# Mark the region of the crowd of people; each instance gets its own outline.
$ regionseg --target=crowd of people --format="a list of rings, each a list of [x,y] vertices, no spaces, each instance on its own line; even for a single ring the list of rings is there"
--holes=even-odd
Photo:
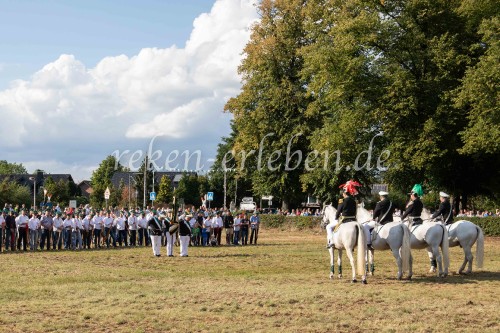
[[[485,211],[465,210],[461,210],[457,216],[458,217],[500,217],[500,209],[496,209],[495,212],[491,211]]]
[[[175,212],[171,209],[148,207],[144,210],[136,209],[115,208],[109,209],[94,209],[88,205],[77,209],[67,207],[62,210],[59,206],[41,211],[29,210],[22,206],[16,207],[6,204],[0,215],[0,251],[82,250],[156,245],[151,242],[159,236],[158,242],[165,247],[171,239],[169,256],[173,255],[171,250],[173,243],[179,244],[183,237],[188,236],[188,246],[248,245],[257,244],[260,221],[259,213],[241,213],[234,216],[229,210],[209,209],[202,207],[197,208],[193,207]],[[187,253],[187,249],[182,249],[181,253]],[[223,233],[226,239],[223,243]]]

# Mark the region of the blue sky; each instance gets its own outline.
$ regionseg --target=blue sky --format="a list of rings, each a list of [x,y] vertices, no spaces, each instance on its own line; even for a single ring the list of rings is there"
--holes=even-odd
[[[0,89],[5,88],[11,80],[26,79],[44,65],[56,59],[63,53],[73,54],[88,66],[93,67],[105,56],[124,54],[130,56],[136,54],[144,47],[167,47],[173,45],[183,47],[191,32],[194,19],[200,14],[209,11],[215,1],[207,0],[143,0],[139,1],[125,0],[118,1],[102,0],[54,0],[48,1],[0,0]]]
[[[129,166],[132,153],[148,147],[152,139],[156,137],[154,149],[162,152],[163,163],[171,152],[201,152],[203,169],[208,169],[221,137],[229,134],[231,115],[223,112],[224,105],[228,99],[238,94],[241,88],[241,79],[237,72],[245,46],[250,37],[251,27],[258,18],[254,0],[190,0],[98,1],[94,0],[52,1],[0,0],[0,118],[2,122],[2,139],[0,143],[0,159],[24,164],[30,172],[39,168],[49,173],[71,173],[76,180],[88,179],[93,171],[106,156],[118,151],[123,157],[122,164]]]

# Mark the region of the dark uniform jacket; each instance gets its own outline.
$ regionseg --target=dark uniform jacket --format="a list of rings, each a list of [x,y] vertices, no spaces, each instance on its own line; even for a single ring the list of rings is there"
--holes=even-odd
[[[162,228],[163,226],[161,221],[155,217],[152,217],[148,222],[148,228],[151,234],[155,236],[161,236],[162,234]]]
[[[232,215],[226,215],[224,218],[224,228],[228,229],[229,228],[233,228],[234,223],[234,219]]]
[[[374,210],[373,214],[373,218],[379,223],[383,225],[389,222],[393,222],[393,215],[395,208],[394,206],[388,198],[384,198],[383,200],[378,202]]]
[[[340,216],[345,216],[354,217],[356,216],[356,203],[355,199],[351,196],[347,196],[347,197],[343,199],[343,202],[339,204],[336,215],[336,219],[338,220]],[[355,220],[355,218],[353,219],[348,220],[350,221]]]
[[[421,198],[416,198],[415,200],[410,202],[407,206],[406,210],[401,218],[404,219],[408,216],[420,219],[423,208],[423,204],[420,199]]]
[[[179,235],[182,236],[191,236],[191,228],[189,222],[184,219],[181,219],[179,223]]]
[[[6,224],[6,228],[11,229],[16,229],[16,224],[15,217],[12,215],[7,215],[5,218]]]
[[[433,214],[431,218],[435,218],[441,216],[442,216],[443,220],[446,224],[451,224],[453,221],[453,217],[452,208],[450,202],[446,200],[440,204],[439,209]]]

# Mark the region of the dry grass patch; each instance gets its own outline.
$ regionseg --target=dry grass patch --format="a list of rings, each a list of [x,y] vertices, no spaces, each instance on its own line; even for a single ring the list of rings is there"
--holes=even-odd
[[[318,332],[333,331],[356,332],[374,331],[391,332],[415,332],[468,331],[497,332],[500,328],[498,311],[500,283],[500,238],[488,238],[486,242],[485,269],[468,276],[452,276],[441,280],[428,273],[428,259],[425,251],[415,251],[414,281],[396,281],[396,266],[389,252],[376,252],[376,274],[366,286],[349,283],[349,279],[329,281],[329,255],[324,247],[325,235],[317,232],[262,230],[259,246],[206,248],[190,248],[189,258],[154,258],[150,248],[80,252],[47,252],[0,255],[2,291],[0,295],[0,332],[210,332]],[[451,271],[456,271],[462,259],[461,248],[452,248],[451,253]],[[344,274],[350,269],[345,261]]]

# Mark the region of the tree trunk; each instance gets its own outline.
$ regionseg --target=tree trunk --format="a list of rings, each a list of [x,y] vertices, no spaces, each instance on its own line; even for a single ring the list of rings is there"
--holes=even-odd
[[[282,201],[282,205],[281,207],[282,211],[287,211],[289,207],[289,203],[287,199],[283,199]]]

